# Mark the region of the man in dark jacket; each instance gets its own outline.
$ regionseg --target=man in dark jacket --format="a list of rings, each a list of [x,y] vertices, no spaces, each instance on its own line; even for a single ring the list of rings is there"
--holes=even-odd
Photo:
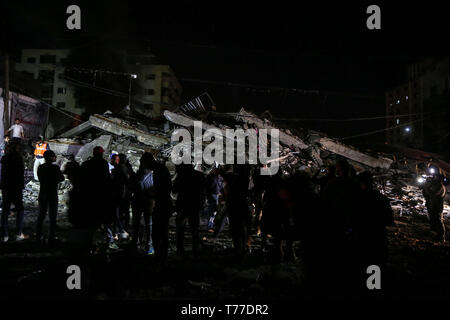
[[[153,155],[150,160],[150,167],[153,171],[153,176],[155,192],[155,204],[153,212],[153,230],[152,234],[156,257],[160,263],[164,265],[167,261],[169,241],[169,220],[173,212],[173,208],[171,196],[172,186],[171,176],[169,171],[165,165],[155,160]]]
[[[55,233],[57,217],[58,199],[58,195],[57,191],[59,182],[66,180],[64,176],[57,165],[53,164],[56,160],[56,156],[53,151],[47,150],[44,154],[45,163],[39,166],[37,170],[37,175],[40,182],[39,205],[40,210],[37,222],[37,240],[42,241],[42,226],[48,209],[49,213],[50,222],[49,235],[49,244],[53,243],[55,239]]]
[[[26,239],[23,233],[24,215],[23,199],[24,179],[24,162],[20,150],[20,143],[16,142],[12,142],[8,147],[5,154],[1,160],[2,165],[1,178],[2,200],[3,202],[1,220],[2,242],[8,241],[8,218],[10,211],[11,204],[14,204],[17,211],[16,226],[17,224],[16,237],[17,242],[18,241]]]
[[[357,242],[359,258],[363,264],[363,272],[370,265],[377,265],[381,267],[386,263],[388,250],[388,240],[386,226],[394,225],[393,212],[388,198],[380,193],[374,186],[373,178],[371,172],[362,172],[357,177],[361,191],[359,194],[359,213],[355,218],[355,239]]]
[[[173,191],[177,193],[176,212],[177,212],[176,223],[177,252],[180,256],[184,254],[184,232],[186,220],[188,220],[192,235],[192,243],[193,247],[192,251],[194,255],[198,254],[200,242],[199,235],[199,214],[203,204],[204,196],[204,178],[203,173],[196,171],[191,164],[181,164],[177,166],[177,176],[174,182]]]
[[[107,240],[111,249],[117,249],[117,245],[115,245],[112,232],[112,224],[114,215],[113,206],[111,200],[111,195],[112,191],[111,186],[111,179],[108,162],[103,158],[104,150],[102,147],[98,146],[93,149],[93,157],[85,162],[81,165],[82,181],[83,190],[86,207],[84,219],[87,226],[94,228],[98,228],[102,223],[105,227],[107,234]]]
[[[213,168],[206,178],[206,185],[205,192],[206,190],[207,208],[205,209],[205,213],[209,219],[208,224],[208,229],[213,229],[214,225],[214,220],[216,213],[218,209],[219,199],[220,194],[223,192],[223,178],[220,176],[218,168]]]
[[[443,201],[446,193],[446,189],[442,182],[442,178],[439,174],[435,174],[428,178],[427,179],[423,187],[423,194],[426,201],[426,205],[429,216],[430,222],[431,230],[437,232],[437,240],[444,242],[445,240],[445,226],[443,222]]]

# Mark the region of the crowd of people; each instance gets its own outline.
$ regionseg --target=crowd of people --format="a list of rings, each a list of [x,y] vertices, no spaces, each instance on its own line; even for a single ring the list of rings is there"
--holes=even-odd
[[[87,235],[86,250],[91,246],[94,231],[102,229],[109,249],[116,250],[118,240],[126,240],[136,247],[145,248],[145,252],[163,263],[167,263],[169,244],[169,220],[176,211],[176,249],[179,256],[185,256],[185,228],[188,221],[192,243],[192,255],[197,256],[202,250],[199,232],[200,216],[207,217],[207,226],[215,242],[228,222],[236,260],[240,261],[252,250],[251,233],[261,235],[261,251],[268,252],[274,261],[294,261],[299,252],[312,277],[325,280],[331,266],[347,279],[363,274],[369,265],[385,266],[387,260],[388,242],[386,227],[393,224],[393,213],[388,198],[378,191],[370,172],[357,173],[346,160],[342,159],[312,175],[299,171],[286,174],[281,170],[274,176],[260,175],[260,166],[240,165],[215,165],[206,176],[192,164],[176,165],[176,175],[173,181],[167,167],[150,153],[143,153],[136,173],[124,154],[113,154],[107,162],[102,146],[95,147],[91,158],[80,164],[72,157],[62,170],[55,164],[56,155],[41,138],[36,145],[35,159],[43,158],[45,162],[34,166],[40,186],[39,199],[39,214],[36,227],[36,242],[43,243],[42,225],[48,212],[49,222],[48,244],[57,244],[56,231],[58,208],[58,184],[67,177],[72,185],[69,198],[68,217],[75,229],[85,230]],[[21,152],[21,143],[17,139],[7,143],[1,162],[2,213],[1,218],[2,242],[9,241],[8,218],[12,203],[17,213],[16,240],[23,240],[24,212],[22,193],[24,186],[24,162]],[[423,187],[433,230],[437,231],[439,237],[445,237],[445,228],[442,222],[442,201],[445,190],[430,181],[430,188]],[[294,241],[300,241],[300,250],[294,250]],[[269,236],[273,244],[268,251]]]

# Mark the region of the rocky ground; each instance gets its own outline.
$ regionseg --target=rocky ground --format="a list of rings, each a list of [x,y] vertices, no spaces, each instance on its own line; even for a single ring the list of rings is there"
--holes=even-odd
[[[64,211],[64,192],[61,192],[61,204],[58,222],[58,235],[62,241],[55,249],[34,243],[34,226],[37,216],[37,209],[32,190],[35,185],[31,182],[27,187],[25,234],[31,237],[25,241],[0,244],[0,285],[2,298],[59,299],[149,299],[153,300],[194,299],[219,300],[240,299],[291,299],[307,297],[310,289],[305,283],[304,268],[300,254],[296,262],[272,263],[269,253],[264,254],[259,250],[260,238],[253,232],[252,252],[239,264],[233,259],[231,240],[226,229],[220,236],[217,248],[213,246],[211,236],[206,229],[206,219],[202,221],[201,233],[203,249],[199,257],[195,258],[188,256],[184,261],[175,256],[175,233],[174,216],[170,223],[170,256],[167,268],[162,269],[157,266],[153,257],[136,254],[127,241],[119,243],[120,250],[108,254],[100,250],[91,256],[82,269],[83,284],[81,291],[68,291],[66,285],[66,268],[72,263],[65,239],[71,227]],[[435,243],[433,233],[429,231],[428,219],[423,204],[406,202],[419,195],[418,190],[408,185],[400,194],[393,192],[388,186],[385,191],[392,201],[395,213],[395,226],[389,227],[390,253],[388,268],[382,279],[383,290],[379,297],[392,298],[448,298],[450,294],[450,244]],[[104,236],[99,230],[95,236],[100,245]],[[14,231],[15,219],[14,214],[10,217],[10,226]],[[186,235],[186,246],[189,251],[189,231]],[[404,197],[410,197],[402,202],[395,203]],[[297,242],[296,247],[299,253],[301,244]]]

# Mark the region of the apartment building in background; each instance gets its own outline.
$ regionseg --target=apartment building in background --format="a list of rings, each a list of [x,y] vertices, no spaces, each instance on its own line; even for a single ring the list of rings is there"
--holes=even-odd
[[[76,88],[63,79],[64,69],[64,63],[70,53],[69,49],[23,49],[22,52],[20,62],[16,63],[15,68],[16,71],[28,74],[41,82],[42,90],[39,98],[45,102],[65,111],[81,115],[85,110],[76,104],[75,93]]]
[[[148,51],[141,51],[131,52],[119,49],[118,53],[122,58],[125,72],[138,76],[132,80],[132,107],[144,114],[151,117],[158,117],[167,109],[172,109],[180,104],[182,88],[173,71],[169,65],[160,64],[158,58]],[[64,63],[70,53],[70,49],[23,49],[20,62],[15,65],[16,71],[28,74],[42,83],[41,99],[46,102],[62,110],[80,115],[85,111],[83,107],[78,105],[75,97],[76,87],[70,84],[70,82],[64,79]],[[129,88],[124,88],[123,91],[127,92]]]
[[[386,138],[388,143],[422,149],[443,154],[447,153],[450,130],[450,89],[449,85],[450,71],[450,58],[443,59],[427,59],[418,63],[410,64],[407,71],[408,81],[386,93]]]
[[[169,65],[161,64],[156,56],[148,52],[122,52],[126,72],[137,76],[132,83],[134,87],[132,99],[132,105],[138,110],[148,116],[155,117],[161,116],[165,110],[171,110],[180,105],[181,101],[182,88],[173,71]]]

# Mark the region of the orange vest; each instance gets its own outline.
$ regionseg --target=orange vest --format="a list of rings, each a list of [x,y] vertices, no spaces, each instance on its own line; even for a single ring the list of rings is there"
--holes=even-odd
[[[47,143],[43,143],[42,145],[36,144],[36,149],[35,147],[34,155],[37,156],[43,157],[44,153],[47,149]]]

